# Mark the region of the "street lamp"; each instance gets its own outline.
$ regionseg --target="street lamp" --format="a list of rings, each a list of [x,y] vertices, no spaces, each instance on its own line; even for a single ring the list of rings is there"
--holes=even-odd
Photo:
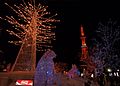
[[[113,71],[109,68],[106,70],[109,72]]]
[[[119,72],[119,69],[116,70]]]

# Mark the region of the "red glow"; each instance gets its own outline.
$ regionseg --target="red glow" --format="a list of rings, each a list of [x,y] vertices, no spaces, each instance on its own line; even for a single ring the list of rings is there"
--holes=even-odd
[[[81,45],[82,52],[81,59],[80,60],[85,62],[86,63],[87,63],[86,67],[87,65],[86,70],[86,75],[90,76],[88,75],[90,74],[91,76],[91,74],[94,70],[95,69],[95,65],[90,57],[89,58],[88,52],[88,48],[86,44],[86,39],[85,41],[86,38],[84,32],[82,25],[80,29],[81,33],[80,31],[81,35],[82,47]],[[88,71],[89,74],[87,74]],[[82,66],[83,66],[83,65],[82,64]]]
[[[81,28],[81,36],[84,36],[84,33],[82,25]]]
[[[21,85],[24,86],[22,85],[27,86],[33,86],[33,80],[17,80],[16,83],[17,86],[20,85]]]

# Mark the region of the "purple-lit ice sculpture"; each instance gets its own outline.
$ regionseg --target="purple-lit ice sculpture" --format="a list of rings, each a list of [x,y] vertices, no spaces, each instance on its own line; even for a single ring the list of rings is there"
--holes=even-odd
[[[37,65],[37,66],[34,77],[34,86],[53,86],[54,74],[54,65],[53,58],[57,56],[56,55],[55,52],[49,49],[48,48],[48,52],[47,50],[41,58]]]
[[[74,78],[76,74],[77,76],[78,74],[78,70],[76,65],[74,64],[72,64],[72,68],[68,71],[67,76],[70,78]]]

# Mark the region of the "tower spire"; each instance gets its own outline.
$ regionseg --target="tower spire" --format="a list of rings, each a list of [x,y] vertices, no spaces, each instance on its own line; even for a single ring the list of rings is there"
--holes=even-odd
[[[83,26],[81,25],[80,29],[81,31],[81,36],[84,36]]]
[[[81,33],[80,31],[81,35],[82,47],[81,45],[82,53],[81,60],[87,58],[87,53],[88,55],[87,51],[88,52],[87,50],[88,48],[86,44],[86,38],[84,33],[83,26],[81,25],[80,29]]]

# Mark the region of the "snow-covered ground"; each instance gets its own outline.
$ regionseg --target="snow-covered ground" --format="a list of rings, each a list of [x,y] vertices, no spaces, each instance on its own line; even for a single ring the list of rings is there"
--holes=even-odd
[[[65,75],[61,74],[59,74],[56,76],[60,78],[56,79],[57,83],[56,81],[56,85],[55,83],[54,86],[86,86],[84,84],[87,80],[84,79],[80,77],[69,78]],[[92,81],[91,82],[91,86],[100,86],[98,84]]]
[[[58,73],[57,75],[56,73],[55,81],[53,85],[51,86],[86,86],[84,84],[87,80],[84,79],[80,77],[68,78],[68,76]],[[28,74],[17,73],[13,73],[15,74],[9,74],[5,76],[7,77],[0,77],[1,81],[5,83],[6,83],[6,85],[4,84],[5,85],[0,84],[0,86],[16,86],[15,83],[17,79],[18,74],[19,75],[24,77],[24,78],[19,77],[18,79],[25,79],[25,74],[26,75]],[[100,86],[98,85],[94,82],[92,82],[91,86]],[[26,79],[32,79],[27,77],[26,77]],[[10,76],[11,75],[11,77],[9,78],[6,76]],[[11,79],[12,77],[13,79],[14,80]],[[2,73],[1,75],[3,75]],[[48,84],[47,86],[49,86]],[[14,77],[15,76],[17,77]],[[9,81],[6,81],[7,80]]]

